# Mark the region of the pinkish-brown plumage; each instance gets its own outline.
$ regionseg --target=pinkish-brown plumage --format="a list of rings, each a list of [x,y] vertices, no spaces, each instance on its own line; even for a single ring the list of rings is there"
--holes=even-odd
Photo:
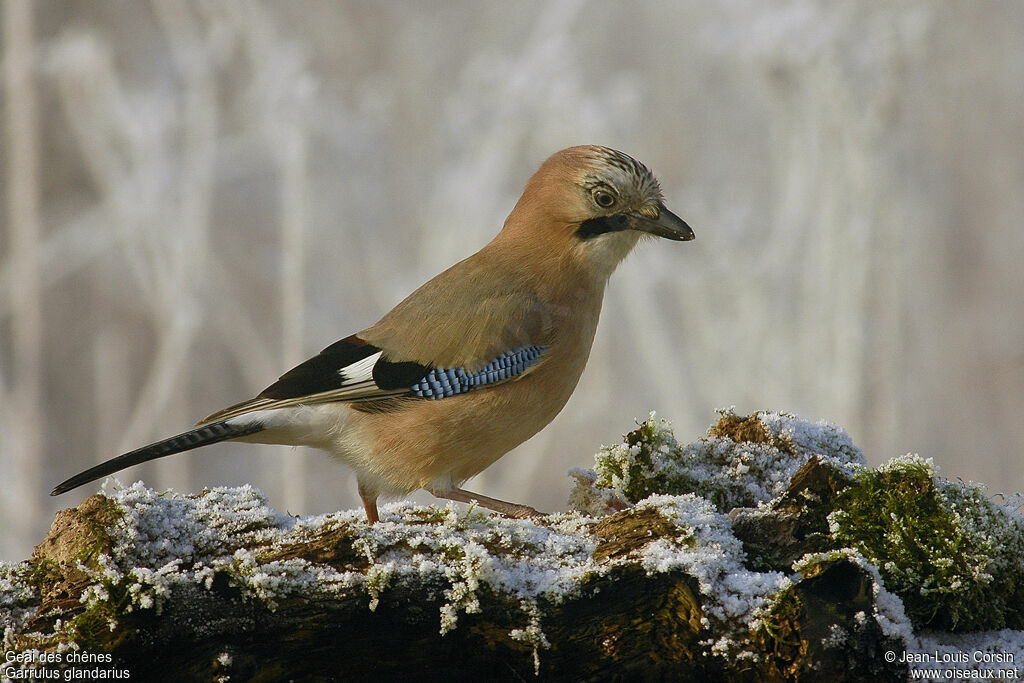
[[[618,151],[596,146],[571,147],[552,155],[528,181],[522,196],[491,243],[421,286],[374,325],[334,345],[288,373],[255,398],[209,416],[190,432],[141,448],[74,477],[53,490],[56,494],[143,461],[224,440],[303,445],[323,449],[355,471],[369,521],[376,521],[378,495],[403,495],[422,487],[437,496],[460,501],[471,500],[515,517],[537,514],[535,509],[470,493],[458,487],[547,425],[565,405],[583,372],[595,334],[607,279],[644,232],[681,241],[694,237],[688,226],[664,207],[659,183],[645,166]],[[492,379],[482,379],[484,373],[515,350],[530,349],[540,357]],[[410,390],[447,371],[441,383],[461,372],[451,388],[434,387],[444,397],[426,398]],[[478,384],[465,385],[470,374]]]

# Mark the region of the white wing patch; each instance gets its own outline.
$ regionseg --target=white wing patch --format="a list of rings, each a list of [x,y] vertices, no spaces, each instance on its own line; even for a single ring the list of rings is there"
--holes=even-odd
[[[363,359],[355,362],[336,371],[345,380],[341,388],[357,384],[367,381],[373,381],[372,373],[374,366],[380,358],[383,352],[378,350],[378,352]]]

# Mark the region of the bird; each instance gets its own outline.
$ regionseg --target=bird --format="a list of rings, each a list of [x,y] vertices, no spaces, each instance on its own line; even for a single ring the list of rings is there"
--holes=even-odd
[[[555,152],[534,172],[497,235],[484,247],[422,285],[369,328],[338,341],[287,372],[257,396],[209,415],[188,431],[134,450],[92,467],[53,488],[54,496],[140,463],[224,441],[307,446],[324,451],[353,470],[367,521],[379,522],[378,497],[402,497],[422,488],[437,498],[476,504],[516,519],[542,515],[535,508],[470,492],[459,486],[548,425],[571,397],[589,358],[608,278],[643,236],[686,242],[695,238],[690,226],[666,207],[660,184],[648,167],[626,154],[604,146],[582,145]]]

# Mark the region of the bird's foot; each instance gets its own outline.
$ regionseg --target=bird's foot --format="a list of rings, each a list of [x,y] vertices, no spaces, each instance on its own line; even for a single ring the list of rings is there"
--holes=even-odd
[[[540,517],[545,516],[545,514],[529,506],[504,501],[457,488],[445,490],[426,488],[427,491],[436,497],[466,503],[476,502],[480,506],[496,511],[508,517],[520,519]]]

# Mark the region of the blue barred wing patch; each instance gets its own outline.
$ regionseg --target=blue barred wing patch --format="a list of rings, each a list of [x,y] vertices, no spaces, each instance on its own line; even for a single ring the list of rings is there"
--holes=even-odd
[[[469,375],[464,368],[436,368],[431,370],[419,381],[409,388],[415,396],[432,399],[447,398],[480,387],[510,379],[522,373],[538,361],[546,347],[542,345],[531,345],[517,348],[502,354],[490,362],[477,372]]]

